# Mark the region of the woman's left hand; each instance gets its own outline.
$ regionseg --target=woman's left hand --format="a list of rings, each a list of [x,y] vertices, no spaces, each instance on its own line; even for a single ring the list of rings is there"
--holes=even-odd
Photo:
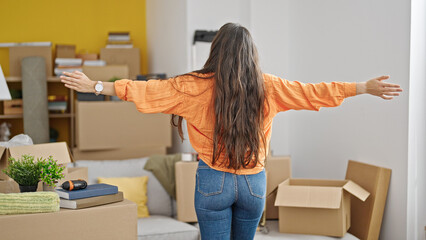
[[[390,76],[385,75],[383,76],[378,77],[368,80],[367,82],[357,83],[357,95],[360,94],[367,93],[376,96],[380,97],[386,100],[391,100],[395,96],[399,96],[399,92],[403,91],[400,86],[396,84],[388,83],[382,81],[390,78]]]

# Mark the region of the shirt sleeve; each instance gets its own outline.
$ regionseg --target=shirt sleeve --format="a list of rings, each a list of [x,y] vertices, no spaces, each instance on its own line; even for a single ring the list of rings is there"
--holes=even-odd
[[[311,84],[307,84],[296,81],[291,81],[270,75],[271,80],[272,96],[277,112],[289,110],[312,110],[319,111],[321,107],[335,107],[340,105],[346,97],[356,96],[356,83],[340,82],[323,83]]]
[[[180,81],[177,77],[164,80],[134,81],[125,79],[115,81],[114,86],[117,96],[122,100],[134,102],[138,111],[145,113],[161,113],[181,115],[184,108],[185,87],[183,81]]]

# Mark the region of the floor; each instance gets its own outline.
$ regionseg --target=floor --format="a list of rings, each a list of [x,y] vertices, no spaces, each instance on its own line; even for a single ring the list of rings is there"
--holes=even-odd
[[[290,240],[339,240],[337,239],[344,240],[359,240],[359,239],[348,233],[343,237],[341,238],[329,237],[325,236],[309,235],[295,234],[291,234],[279,233],[278,230],[278,221],[271,220],[267,220],[266,226],[269,231],[267,234],[261,232],[257,232],[254,239],[257,240],[271,240],[275,239]]]

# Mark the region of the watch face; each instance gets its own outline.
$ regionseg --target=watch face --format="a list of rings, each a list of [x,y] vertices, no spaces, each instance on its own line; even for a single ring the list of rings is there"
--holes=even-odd
[[[95,90],[99,92],[103,90],[103,88],[102,84],[96,84],[95,86]]]

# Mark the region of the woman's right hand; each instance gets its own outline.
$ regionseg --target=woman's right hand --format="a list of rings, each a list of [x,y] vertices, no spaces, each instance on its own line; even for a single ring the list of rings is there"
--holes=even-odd
[[[388,83],[382,81],[390,78],[390,76],[385,75],[383,76],[378,77],[368,80],[367,82],[357,83],[357,95],[360,94],[367,93],[376,96],[380,97],[386,100],[391,100],[395,96],[399,96],[399,92],[403,91],[400,86],[396,84]]]
[[[93,93],[95,92],[95,88],[96,82],[91,80],[83,73],[78,71],[74,71],[73,73],[69,72],[63,72],[64,76],[60,76],[61,82],[65,84],[65,87],[72,89],[79,92],[86,93]]]

